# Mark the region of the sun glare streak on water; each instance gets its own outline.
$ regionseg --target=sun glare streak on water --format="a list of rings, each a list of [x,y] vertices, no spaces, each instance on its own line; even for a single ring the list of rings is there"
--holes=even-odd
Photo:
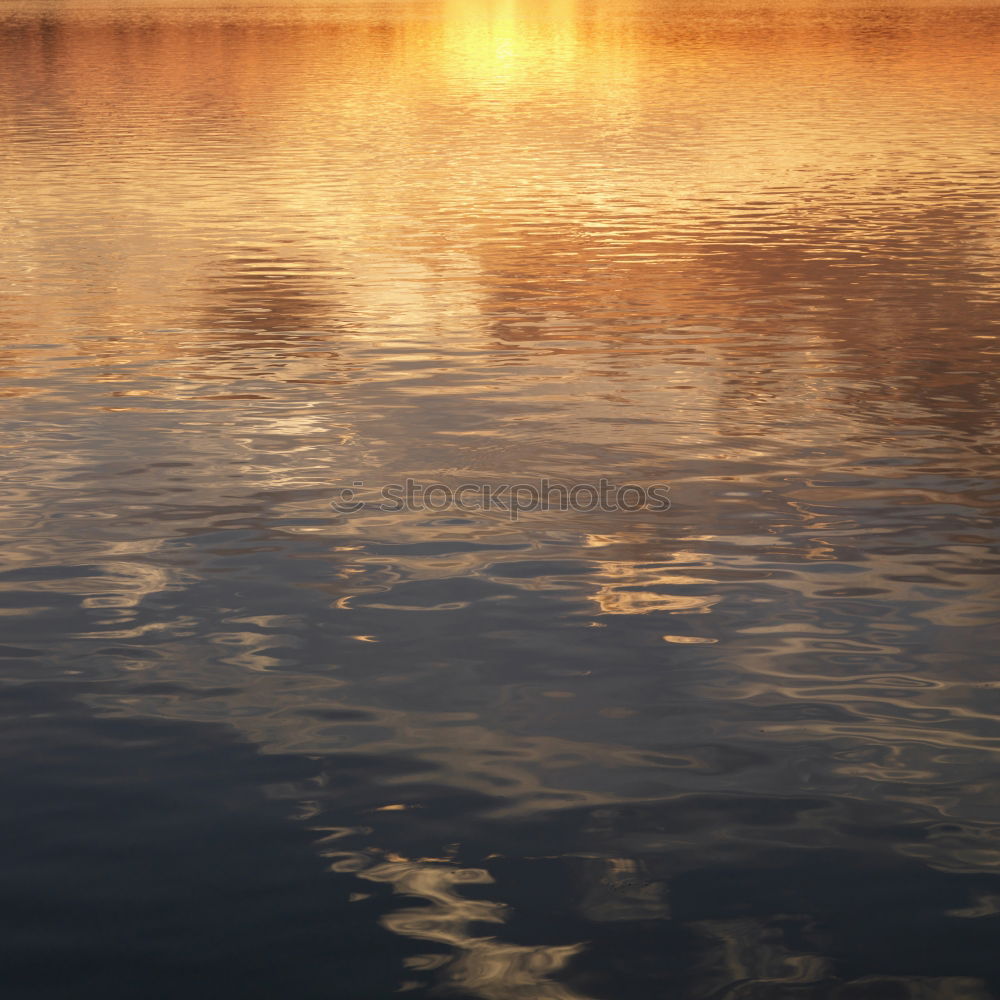
[[[999,990],[1000,881],[997,464],[1000,349],[1000,8],[996,4],[475,0],[221,3],[216,0],[12,0],[0,10],[0,166],[1,672],[10,726],[0,784],[29,821],[14,838],[10,939],[19,949],[11,996],[134,996],[121,965],[157,969],[165,996],[343,996],[358,1000],[440,988],[483,1000],[685,997],[984,1000]],[[668,512],[332,511],[342,486],[378,488],[410,477],[421,483],[532,481],[670,483]],[[157,881],[168,856],[181,888]]]

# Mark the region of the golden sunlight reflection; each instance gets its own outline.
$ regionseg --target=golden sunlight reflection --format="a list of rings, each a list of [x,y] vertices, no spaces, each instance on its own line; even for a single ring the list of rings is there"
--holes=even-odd
[[[346,850],[338,843],[346,837],[371,831],[349,828],[327,831],[321,848],[333,871],[391,887],[394,894],[419,900],[424,905],[395,908],[382,918],[383,927],[400,936],[444,947],[448,950],[410,956],[404,963],[411,974],[433,974],[439,987],[482,1000],[590,1000],[584,995],[552,980],[584,949],[582,944],[551,946],[523,946],[501,941],[495,936],[474,933],[478,925],[504,925],[509,909],[501,903],[486,899],[471,899],[461,893],[464,887],[493,884],[493,878],[484,868],[460,867],[450,858],[407,858],[375,849],[362,851]],[[404,980],[399,992],[421,988],[421,980]]]
[[[390,884],[396,894],[420,899],[427,905],[396,910],[383,918],[383,925],[396,934],[449,947],[453,955],[430,954],[414,957],[407,962],[412,970],[432,970],[443,963],[445,979],[451,987],[483,1000],[587,1000],[584,995],[552,981],[550,977],[560,972],[583,948],[582,944],[555,946],[522,946],[499,941],[495,937],[473,935],[474,924],[503,924],[505,906],[490,900],[470,900],[460,894],[463,886],[492,883],[490,875],[481,868],[461,868],[434,860],[413,860],[392,856],[358,873],[358,877],[373,882]]]
[[[792,268],[812,283],[853,276],[856,302],[872,300],[863,283],[874,255],[903,253],[896,236],[910,209],[895,194],[905,166],[912,199],[937,193],[937,172],[952,173],[969,208],[988,213],[990,178],[975,167],[988,136],[974,126],[952,129],[948,155],[927,146],[901,165],[894,150],[913,123],[885,102],[855,93],[861,53],[836,45],[805,9],[785,28],[751,14],[708,36],[682,18],[649,32],[636,29],[633,6],[572,0],[450,0],[438,6],[401,4],[376,32],[363,20],[326,24],[308,7],[289,20],[244,31],[224,19],[143,26],[94,19],[52,39],[60,58],[47,57],[48,38],[25,30],[20,58],[57,91],[77,123],[45,191],[21,182],[37,168],[30,144],[15,143],[7,153],[9,213],[4,259],[13,328],[142,330],[130,343],[140,355],[173,350],[174,340],[151,332],[201,301],[217,313],[226,287],[243,289],[245,320],[275,315],[266,287],[234,284],[233,250],[264,239],[294,253],[272,261],[269,280],[307,291],[286,329],[328,327],[348,315],[350,335],[404,342],[457,331],[547,337],[600,327],[608,334],[636,333],[688,312],[702,299],[704,281],[715,287],[717,317],[741,317],[748,309],[738,286],[759,268],[776,279]],[[889,96],[901,87],[919,93],[922,118],[949,116],[956,93],[966,109],[995,107],[1000,94],[978,46],[922,28],[928,13],[913,14],[918,28],[901,38],[897,58],[878,69]],[[759,44],[781,65],[781,107],[756,72]],[[922,81],[929,49],[951,51],[949,80]],[[55,232],[50,214],[64,193],[74,202],[76,233]],[[45,283],[48,263],[73,258],[65,294],[50,294]],[[815,324],[822,303],[801,286],[785,305]],[[924,243],[951,238],[954,221],[939,213],[921,222]],[[984,263],[989,251],[971,232],[947,252]],[[834,100],[854,117],[849,133],[832,134],[824,111]],[[126,79],[107,73],[106,51],[129,56],[140,69]],[[750,150],[730,120],[761,116]],[[464,108],[459,124],[435,110],[456,102]],[[211,141],[220,128],[236,131],[239,142]],[[226,100],[206,106],[212,88],[225,88]],[[117,252],[102,249],[113,232]],[[108,144],[120,150],[109,168]]]

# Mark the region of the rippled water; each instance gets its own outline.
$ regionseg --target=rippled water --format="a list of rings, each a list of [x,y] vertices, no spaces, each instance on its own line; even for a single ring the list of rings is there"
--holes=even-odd
[[[997,502],[1000,344],[1000,6],[643,0],[232,0],[7,0],[0,12],[2,479],[0,614],[4,720],[1,786],[10,837],[1,861],[7,997],[374,998],[445,993],[482,1000],[984,1000],[1000,990],[1000,714]],[[671,509],[630,511],[334,510],[344,486],[368,494],[409,477],[418,483],[669,483]]]

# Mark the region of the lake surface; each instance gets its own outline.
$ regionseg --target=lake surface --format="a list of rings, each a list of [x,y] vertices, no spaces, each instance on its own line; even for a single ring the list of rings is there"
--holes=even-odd
[[[1000,996],[1000,535],[1000,6],[652,0],[232,0],[6,0],[0,12],[0,616],[3,997],[377,1000],[399,994],[495,1000],[980,1000]],[[572,509],[378,502],[382,488],[414,484],[668,485],[670,509]]]

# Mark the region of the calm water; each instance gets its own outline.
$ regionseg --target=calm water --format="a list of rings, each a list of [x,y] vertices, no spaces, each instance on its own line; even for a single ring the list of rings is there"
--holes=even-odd
[[[750,3],[670,0],[119,0],[7,0],[0,9],[0,428],[0,695],[5,846],[0,857],[4,998],[377,998],[448,995],[475,1000],[983,1000],[1000,996],[1000,549],[995,525],[1000,477],[1000,5]],[[332,509],[344,486],[370,493],[410,477],[418,483],[669,483],[669,511],[557,511]]]

